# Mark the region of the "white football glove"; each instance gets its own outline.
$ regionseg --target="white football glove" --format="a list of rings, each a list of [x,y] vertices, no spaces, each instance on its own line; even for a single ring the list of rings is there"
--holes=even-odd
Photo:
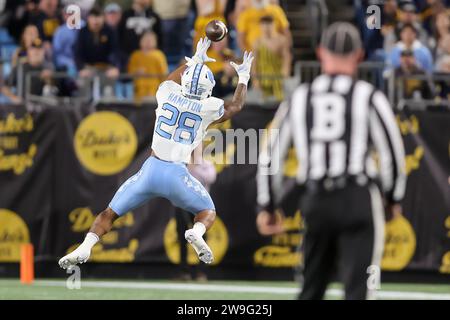
[[[215,62],[216,60],[207,56],[207,52],[211,44],[211,41],[205,37],[200,39],[197,44],[196,51],[195,55],[192,58],[186,57],[185,58],[189,67],[195,64],[203,64],[209,62]]]
[[[251,65],[254,58],[253,54],[254,53],[245,51],[242,64],[239,64],[239,65],[234,62],[230,62],[231,66],[235,69],[237,73],[239,78],[238,82],[247,85],[250,78],[250,75]]]

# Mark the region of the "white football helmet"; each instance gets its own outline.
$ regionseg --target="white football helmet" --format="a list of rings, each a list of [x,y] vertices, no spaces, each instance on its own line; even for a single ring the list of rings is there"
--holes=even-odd
[[[204,64],[195,64],[188,67],[183,73],[181,78],[182,94],[188,98],[195,99],[199,100],[207,98],[212,95],[212,91],[216,83],[214,79],[214,76],[210,69]]]

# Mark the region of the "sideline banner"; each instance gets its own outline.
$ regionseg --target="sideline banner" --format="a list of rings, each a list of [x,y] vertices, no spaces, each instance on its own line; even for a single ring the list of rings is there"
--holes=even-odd
[[[40,111],[28,112],[24,106],[0,106],[0,262],[18,262],[20,243],[31,241],[35,246],[36,254],[45,260],[56,260],[80,243],[96,215],[106,207],[120,184],[137,171],[149,154],[155,117],[153,108],[116,105],[99,105],[94,112],[89,106],[81,108],[44,108]],[[450,113],[416,111],[398,115],[398,122],[405,142],[407,170],[409,178],[404,208],[404,218],[388,222],[386,229],[386,242],[382,266],[384,270],[427,270],[450,274],[450,190],[449,186],[450,166]],[[255,181],[256,165],[240,164],[216,165],[218,179],[210,190],[220,218],[206,236],[216,256],[213,267],[238,266],[247,270],[256,267],[276,268],[283,267],[295,267],[303,260],[298,250],[303,238],[303,222],[301,214],[297,209],[297,196],[292,194],[283,207],[288,216],[285,234],[267,238],[258,235],[255,224],[256,185]],[[180,256],[173,207],[166,199],[155,199],[142,207],[128,213],[116,221],[112,230],[94,249],[91,261],[128,263],[139,262],[180,263]],[[244,110],[231,120],[217,126],[225,135],[226,129],[264,129],[271,121],[275,111],[247,105]],[[250,145],[248,141],[228,141],[224,138],[223,158],[235,159],[236,143],[244,143],[249,153],[257,151],[257,145]],[[285,168],[286,183],[291,183],[298,164],[291,149]],[[198,263],[194,251],[188,246],[188,261],[192,264]]]

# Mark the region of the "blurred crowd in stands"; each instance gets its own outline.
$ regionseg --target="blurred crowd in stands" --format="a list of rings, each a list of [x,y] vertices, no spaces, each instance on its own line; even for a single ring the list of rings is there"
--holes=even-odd
[[[450,0],[386,0],[382,1],[370,0],[355,0],[356,17],[364,42],[367,60],[385,62],[387,72],[393,72],[400,83],[404,89],[404,97],[409,98],[419,97],[428,99],[438,96],[446,99],[450,99],[450,81],[431,81],[431,75],[450,75]],[[367,8],[372,5],[378,5],[382,3],[381,21],[378,28],[368,28],[371,24],[375,25],[375,21],[371,21],[366,14]],[[404,81],[404,76],[408,76],[411,78]]]
[[[291,39],[288,20],[277,0],[131,0],[127,1],[15,0],[6,0],[0,18],[1,33],[0,38],[3,79],[2,94],[11,102],[22,102],[27,88],[29,94],[40,96],[44,95],[75,96],[82,93],[94,76],[101,78],[102,95],[130,95],[138,100],[154,96],[159,84],[169,72],[183,62],[185,56],[191,56],[199,38],[205,36],[205,26],[212,18],[226,22],[231,32],[225,40],[212,44],[209,55],[217,60],[209,65],[218,80],[214,94],[223,97],[233,92],[237,82],[236,74],[228,62],[233,60],[237,61],[244,50],[254,50],[257,56],[254,70],[255,80],[253,84],[266,96],[275,97],[280,101],[283,97],[282,78],[291,74]],[[81,10],[82,21],[77,29],[74,12],[69,7],[75,3]]]
[[[244,50],[253,50],[256,57],[253,67],[251,87],[262,99],[283,100],[285,92],[283,80],[292,75],[292,50],[293,42],[288,20],[279,0],[65,0],[2,0],[0,4],[0,37],[2,101],[20,103],[27,94],[38,96],[65,96],[76,97],[86,93],[87,88],[91,88],[93,79],[98,79],[102,97],[131,97],[137,101],[154,96],[159,84],[168,73],[184,61],[184,56],[191,56],[199,38],[205,36],[204,30],[207,23],[215,18],[228,24],[229,36],[222,41],[213,43],[208,54],[217,60],[209,65],[215,75],[217,84],[212,94],[223,98],[232,93],[237,83],[237,77],[228,62],[239,60]],[[386,71],[398,75],[429,75],[433,73],[450,74],[450,31],[449,0],[354,0],[355,20],[359,25],[365,46],[367,60],[386,62]],[[419,91],[423,97],[448,96],[448,82],[437,88],[431,81],[410,80],[405,85],[409,96],[413,96]],[[371,23],[367,15],[367,8],[374,4],[381,8],[381,28],[368,28]],[[76,4],[81,11],[81,20],[79,24],[74,19],[76,12],[70,9],[72,4]]]

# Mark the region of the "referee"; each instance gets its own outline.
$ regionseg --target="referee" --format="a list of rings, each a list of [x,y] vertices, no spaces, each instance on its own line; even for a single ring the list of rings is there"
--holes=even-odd
[[[406,179],[404,167],[404,146],[390,105],[385,95],[366,82],[354,78],[359,64],[363,57],[362,43],[357,29],[349,23],[338,22],[331,25],[324,31],[317,53],[321,62],[322,72],[311,84],[303,84],[296,89],[288,101],[281,104],[271,126],[279,129],[278,137],[270,139],[260,154],[257,179],[259,212],[257,220],[258,230],[265,235],[275,234],[283,229],[280,215],[274,215],[274,209],[282,200],[282,163],[290,146],[294,145],[299,164],[296,180],[302,192],[298,203],[306,225],[303,247],[304,260],[303,271],[304,284],[299,299],[322,299],[336,269],[345,287],[345,299],[360,299],[373,298],[374,288],[368,285],[368,270],[379,270],[384,241],[384,209],[391,215],[401,215],[400,202],[404,195]]]

